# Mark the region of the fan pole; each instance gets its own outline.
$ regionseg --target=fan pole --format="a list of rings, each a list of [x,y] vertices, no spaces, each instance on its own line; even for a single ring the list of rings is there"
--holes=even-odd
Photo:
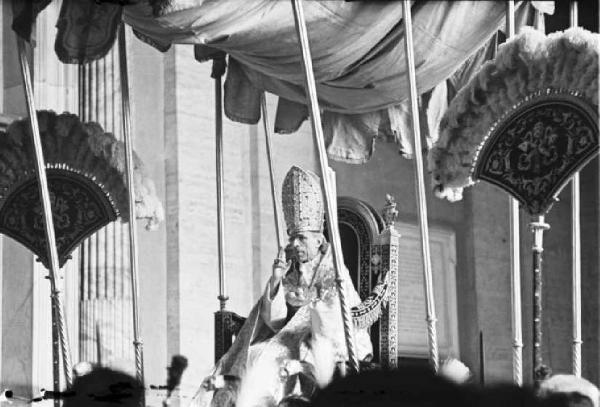
[[[278,245],[278,249],[283,248],[285,244],[280,228],[280,214],[279,201],[277,198],[273,165],[273,161],[271,143],[271,139],[272,135],[268,115],[265,92],[261,96],[261,106],[265,137],[267,158],[270,178],[271,194],[273,203],[274,219],[276,235]]]
[[[572,297],[573,329],[572,333],[573,337],[572,346],[572,370],[574,376],[581,377],[581,350],[582,344],[581,321],[581,268],[580,247],[581,243],[580,238],[580,202],[579,173],[575,173],[572,180],[572,197],[571,201],[572,211]]]
[[[315,80],[312,65],[312,60],[303,9],[302,0],[292,0],[292,5],[296,30],[301,47],[305,84],[305,89],[310,107],[310,116],[313,136],[317,147],[321,176],[321,187],[324,195],[328,232],[332,242],[332,251],[340,302],[348,356],[351,368],[354,372],[359,373],[359,363],[353,336],[353,328],[350,308],[347,302],[345,290],[340,276],[343,265],[340,237],[334,224],[336,218],[334,210],[334,202],[336,198],[333,193],[333,189],[324,139],[318,102]]]
[[[511,301],[512,349],[513,381],[518,385],[522,385],[523,381],[522,351],[523,347],[522,328],[521,283],[520,256],[520,227],[519,204],[517,200],[509,196],[510,250],[510,261]],[[506,37],[509,38],[513,37],[515,33],[515,5],[513,0],[509,0],[506,4]]]
[[[49,277],[51,289],[53,324],[58,332],[58,343],[53,340],[54,352],[54,363],[58,363],[59,353],[57,347],[60,345],[64,373],[67,387],[71,387],[72,379],[70,349],[68,341],[67,329],[62,300],[57,282],[58,278],[59,265],[55,234],[50,197],[45,168],[45,164],[36,110],[34,104],[33,90],[29,65],[26,54],[25,43],[22,38],[17,37],[17,42],[21,72],[24,86],[26,101],[32,133],[32,138],[36,161],[36,167],[42,206],[50,270]],[[54,378],[55,384],[61,379]]]
[[[425,187],[422,150],[419,118],[418,96],[416,82],[412,29],[412,22],[410,4],[410,0],[403,0],[403,16],[405,32],[405,48],[408,74],[409,78],[411,110],[414,140],[415,176],[416,191],[418,214],[421,236],[424,288],[426,307],[426,316],[430,362],[436,372],[439,368],[435,304],[433,286],[433,279],[429,241],[428,216]]]
[[[549,369],[543,364],[542,345],[542,264],[543,242],[543,232],[551,227],[544,221],[544,216],[540,215],[530,223],[530,227],[533,233],[533,288],[534,292],[533,299],[533,372],[535,384],[546,378]]]
[[[129,89],[126,43],[126,35],[124,23],[120,24],[118,35],[119,63],[120,70],[122,101],[122,107],[123,129],[125,152],[125,162],[127,175],[127,179],[129,207],[128,216],[129,214],[129,239],[132,299],[133,326],[136,372],[136,376],[140,383],[144,384],[143,343],[140,334],[139,314],[138,305],[139,292],[138,285],[138,253],[136,215],[135,208],[136,204],[135,195],[134,172],[133,151],[133,143],[131,131],[131,119]],[[145,405],[145,395],[143,392],[140,402],[141,407]]]
[[[52,339],[53,361],[53,389],[56,395],[61,391],[60,382],[60,341],[59,330],[57,324],[59,317],[56,312],[56,308],[52,303]],[[54,399],[53,405],[56,407],[60,407],[60,400],[58,397]]]
[[[513,382],[518,385],[523,385],[523,376],[522,353],[523,346],[522,331],[521,279],[520,266],[520,234],[519,211],[519,205],[518,201],[509,196],[510,251],[511,310],[512,340]]]
[[[581,377],[581,350],[582,344],[581,321],[581,242],[580,219],[580,180],[579,171],[573,175],[571,189],[572,233],[572,317],[573,321],[572,334],[573,338],[572,343],[572,370],[574,376]],[[578,26],[578,5],[577,1],[570,1],[570,26],[574,27]]]

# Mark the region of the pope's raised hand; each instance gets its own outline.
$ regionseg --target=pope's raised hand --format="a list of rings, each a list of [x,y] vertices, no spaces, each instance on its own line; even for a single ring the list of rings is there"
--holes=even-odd
[[[285,252],[284,248],[280,248],[278,255],[274,262],[273,267],[273,272],[272,277],[275,284],[279,283],[282,279],[291,265],[291,261],[285,261]]]

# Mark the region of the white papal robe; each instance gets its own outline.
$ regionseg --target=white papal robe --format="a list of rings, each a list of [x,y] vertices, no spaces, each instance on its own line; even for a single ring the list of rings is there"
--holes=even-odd
[[[241,379],[241,385],[229,386],[225,389],[216,391],[211,401],[210,393],[195,398],[195,405],[224,407],[236,399],[238,407],[247,407],[248,398],[264,397],[270,400],[266,405],[278,402],[283,397],[281,380],[279,373],[283,364],[290,360],[298,360],[308,363],[314,363],[315,353],[311,351],[311,345],[317,337],[329,342],[333,351],[332,359],[337,362],[347,360],[345,340],[339,298],[337,293],[331,248],[311,262],[314,273],[310,276],[302,276],[298,270],[291,270],[276,289],[272,293],[270,280],[262,297],[252,310],[233,345],[215,366],[214,375],[236,376]],[[372,355],[372,346],[367,329],[354,329],[354,337],[359,360],[368,360]],[[359,304],[361,300],[352,283],[346,267],[340,273],[350,308]],[[249,395],[249,388],[255,394]],[[237,400],[239,396],[244,400]]]

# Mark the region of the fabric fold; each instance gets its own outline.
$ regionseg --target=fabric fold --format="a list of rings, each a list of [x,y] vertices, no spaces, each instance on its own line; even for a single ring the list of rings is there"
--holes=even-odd
[[[409,159],[414,153],[412,143],[412,123],[408,101],[409,88],[404,47],[404,29],[401,4],[397,2],[358,2],[316,1],[305,3],[305,13],[317,90],[329,155],[332,159],[357,164],[367,162],[373,154],[377,139],[395,140],[398,144],[400,153]],[[146,0],[124,8],[124,20],[146,39],[159,39],[161,47],[168,43],[195,43],[195,58],[201,61],[209,60],[215,52],[226,52],[231,60],[225,83],[225,113],[231,120],[255,125],[260,119],[260,96],[265,91],[279,96],[274,132],[285,134],[296,132],[308,117],[300,48],[289,3],[277,1],[240,2],[236,0],[209,1],[195,0]],[[436,142],[439,124],[449,102],[464,83],[474,75],[495,46],[495,34],[505,26],[505,5],[500,2],[448,2],[424,1],[411,5],[417,87],[421,102],[420,117],[423,145],[429,148]],[[517,27],[531,20],[532,2],[518,2],[516,8]],[[536,2],[536,6],[547,12],[552,10],[545,2]]]

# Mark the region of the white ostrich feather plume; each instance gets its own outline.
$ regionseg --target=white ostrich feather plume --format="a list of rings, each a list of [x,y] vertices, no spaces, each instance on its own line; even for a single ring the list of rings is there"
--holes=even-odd
[[[570,95],[593,107],[598,105],[598,57],[600,45],[600,35],[577,27],[547,35],[526,26],[521,33],[500,46],[496,58],[484,64],[474,78],[460,90],[449,106],[440,123],[440,137],[429,154],[429,169],[432,173],[434,189],[438,197],[453,200],[460,200],[462,188],[473,184],[472,175],[482,146],[493,131],[524,103],[546,94]]]

